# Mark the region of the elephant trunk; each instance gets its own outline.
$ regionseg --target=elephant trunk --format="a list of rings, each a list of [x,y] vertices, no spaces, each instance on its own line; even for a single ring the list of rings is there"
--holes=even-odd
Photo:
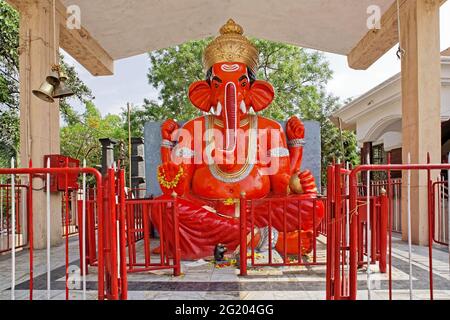
[[[225,93],[225,111],[224,109],[225,119],[224,123],[225,125],[225,139],[226,137],[225,146],[225,151],[229,152],[233,152],[235,150],[237,141],[237,134],[236,134],[238,119],[237,100],[236,87],[234,83],[230,82],[226,84]]]

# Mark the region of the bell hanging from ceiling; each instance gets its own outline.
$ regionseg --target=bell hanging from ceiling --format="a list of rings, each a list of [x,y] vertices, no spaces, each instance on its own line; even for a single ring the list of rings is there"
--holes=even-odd
[[[54,86],[51,84],[47,81],[47,80],[43,82],[38,90],[33,90],[32,93],[37,97],[40,99],[50,103],[53,103],[54,101],[53,94],[54,90]]]
[[[57,69],[53,68],[49,76],[47,76],[46,80],[47,82],[55,87],[60,83],[59,73]]]
[[[65,84],[65,82],[68,78],[66,74],[63,70],[59,70],[59,83],[55,88],[53,94],[53,98],[59,98],[59,99],[68,97],[73,95],[74,94]]]

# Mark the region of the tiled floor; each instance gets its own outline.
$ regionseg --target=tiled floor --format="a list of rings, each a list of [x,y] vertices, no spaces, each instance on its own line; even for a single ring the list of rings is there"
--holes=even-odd
[[[128,299],[146,299],[165,300],[170,299],[193,300],[231,300],[240,299],[245,300],[308,299],[312,300],[325,299],[325,266],[304,267],[262,268],[249,269],[248,277],[238,277],[238,270],[234,267],[216,268],[211,262],[201,261],[193,263],[185,261],[182,265],[183,276],[173,277],[170,271],[159,271],[128,275]],[[393,299],[409,299],[409,270],[407,245],[399,239],[394,239],[393,260]],[[429,299],[428,248],[413,246],[413,299]],[[446,248],[433,249],[434,299],[450,299],[450,291],[449,256]],[[65,245],[52,248],[51,259],[52,270],[51,275],[51,299],[65,299]],[[46,250],[34,251],[34,299],[47,299]],[[16,281],[15,299],[29,299],[29,276],[28,271],[29,259],[28,250],[17,252]],[[10,254],[0,256],[0,299],[11,299],[11,263]],[[371,299],[388,299],[388,275],[379,273],[376,266],[372,266],[371,281]],[[96,287],[96,268],[89,268],[90,273],[87,277],[87,299],[97,299]],[[358,299],[368,299],[366,270],[362,268],[358,275]],[[74,236],[70,241],[70,270],[78,270],[78,239]],[[70,299],[83,299],[82,291],[75,288],[70,291]],[[319,246],[318,259],[324,261],[324,244]]]

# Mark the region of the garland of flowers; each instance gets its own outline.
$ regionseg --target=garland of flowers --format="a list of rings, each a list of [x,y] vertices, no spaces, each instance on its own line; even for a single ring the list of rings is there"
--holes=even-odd
[[[184,173],[184,170],[182,166],[180,166],[178,172],[174,178],[173,180],[169,181],[166,179],[165,173],[161,165],[158,169],[157,176],[158,181],[160,185],[168,189],[172,189],[176,187]]]

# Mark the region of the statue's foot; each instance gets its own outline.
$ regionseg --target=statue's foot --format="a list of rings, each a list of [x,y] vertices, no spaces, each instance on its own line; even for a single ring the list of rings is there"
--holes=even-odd
[[[277,251],[283,254],[285,251],[284,245],[286,241],[286,250],[288,255],[299,255],[299,240],[300,242],[300,255],[305,255],[309,253],[313,250],[313,231],[311,230],[306,231],[302,230],[300,232],[296,231],[285,234],[281,232],[279,233],[278,240],[275,247]]]

